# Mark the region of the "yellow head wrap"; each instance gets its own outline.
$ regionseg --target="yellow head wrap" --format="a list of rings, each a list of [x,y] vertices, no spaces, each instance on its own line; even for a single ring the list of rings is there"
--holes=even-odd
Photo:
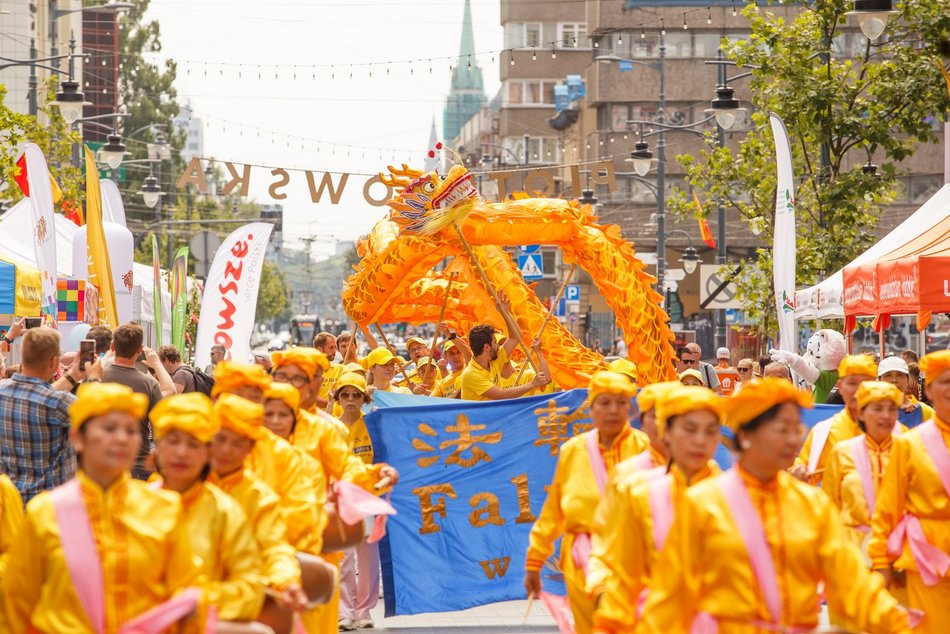
[[[797,389],[789,380],[773,377],[766,377],[754,382],[751,382],[744,386],[740,392],[727,399],[724,404],[724,412],[727,425],[734,431],[738,430],[741,426],[751,421],[768,410],[777,405],[789,402],[804,408],[813,408],[813,401],[810,393]]]
[[[299,410],[301,397],[298,389],[291,384],[274,382],[270,386],[265,394],[265,400],[277,400],[281,401],[289,407],[296,418]]]
[[[127,386],[116,383],[91,382],[82,384],[77,391],[77,398],[69,407],[69,412],[72,428],[78,428],[89,419],[113,412],[121,412],[126,413],[137,419],[141,419],[145,416],[148,406],[148,397],[143,394],[137,393]]]
[[[950,369],[950,350],[942,350],[925,355],[919,361],[919,366],[921,370],[925,375],[925,383],[928,387],[940,374]]]
[[[170,396],[161,400],[151,411],[149,417],[153,425],[155,440],[160,440],[171,431],[176,429],[190,434],[203,443],[208,443],[218,431],[218,427],[212,416],[212,401],[205,394],[198,392],[189,392]]]
[[[266,433],[263,424],[263,406],[236,395],[226,393],[216,400],[213,407],[213,421],[222,429],[226,429],[256,441]]]
[[[631,397],[636,391],[636,385],[630,381],[626,375],[617,372],[605,371],[598,371],[592,376],[588,389],[588,401],[593,402],[597,396],[604,394],[616,394]]]
[[[668,422],[672,418],[696,411],[709,410],[720,419],[724,400],[708,388],[701,386],[680,385],[674,386],[664,393],[656,405],[656,423],[658,435],[662,437],[665,433]]]
[[[643,388],[637,395],[636,399],[638,408],[641,414],[655,409],[657,404],[665,395],[668,391],[682,385],[679,381],[669,381],[649,385]]]
[[[273,380],[260,365],[254,364],[239,363],[231,361],[221,361],[215,366],[214,373],[215,382],[212,391],[212,397],[244,387],[256,387],[265,392]]]
[[[886,401],[890,401],[899,406],[904,402],[904,395],[898,387],[890,383],[879,381],[866,381],[861,383],[856,393],[857,404],[859,411],[872,402]]]
[[[873,356],[866,354],[860,355],[848,355],[843,358],[838,367],[838,372],[839,378],[855,375],[865,375],[874,378],[878,376],[877,366]]]
[[[608,364],[608,370],[625,375],[626,376],[635,383],[638,379],[638,374],[636,365],[630,360],[623,358],[619,358]]]
[[[329,370],[330,364],[325,354],[321,351],[311,347],[297,347],[284,351],[277,351],[272,354],[272,360],[275,370],[280,367],[286,365],[296,365],[312,380],[317,368],[322,368],[324,372]]]
[[[334,388],[336,394],[344,387],[347,386],[354,387],[365,395],[367,392],[367,388],[366,379],[360,374],[353,372],[349,372],[342,375],[338,381],[336,382]]]

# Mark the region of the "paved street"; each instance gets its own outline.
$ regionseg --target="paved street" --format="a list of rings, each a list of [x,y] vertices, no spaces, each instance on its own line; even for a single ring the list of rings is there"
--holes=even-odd
[[[406,616],[382,619],[383,605],[381,600],[373,614],[376,630],[384,630],[407,634],[483,634],[503,633],[546,634],[558,632],[542,603],[536,601],[527,620],[524,619],[524,612],[527,606],[527,601],[514,601],[482,606],[459,612]]]

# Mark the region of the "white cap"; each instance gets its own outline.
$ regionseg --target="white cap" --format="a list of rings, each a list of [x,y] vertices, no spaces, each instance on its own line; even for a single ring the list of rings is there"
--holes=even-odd
[[[731,356],[729,349],[725,347],[721,347],[717,349],[716,358],[730,358]]]
[[[890,356],[883,359],[878,366],[878,377],[883,377],[886,373],[894,371],[909,375],[909,368],[907,363],[899,356]]]

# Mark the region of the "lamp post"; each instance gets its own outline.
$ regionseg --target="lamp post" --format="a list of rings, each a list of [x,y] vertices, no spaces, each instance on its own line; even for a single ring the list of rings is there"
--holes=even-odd
[[[38,80],[35,68],[42,68],[54,72],[58,72],[58,68],[44,64],[43,62],[55,62],[72,56],[70,55],[55,55],[43,58],[37,58],[38,53],[35,44],[35,39],[30,39],[30,59],[22,60],[12,58],[0,57],[0,62],[6,62],[0,65],[0,70],[18,66],[30,66],[28,97],[28,113],[32,116],[36,116],[38,112],[37,94]],[[62,116],[71,124],[81,113],[82,106],[88,103],[83,100],[83,94],[78,91],[78,84],[74,82],[63,82],[63,88],[68,83],[73,84],[70,97],[78,97],[76,115],[70,119],[60,103],[53,102],[49,105],[60,105]]]
[[[58,21],[61,17],[75,13],[89,10],[117,12],[133,9],[135,5],[129,2],[110,2],[98,5],[62,10],[58,8],[58,0],[49,0],[49,30],[51,45],[51,56],[56,57],[58,53]],[[58,73],[58,66],[53,70]]]

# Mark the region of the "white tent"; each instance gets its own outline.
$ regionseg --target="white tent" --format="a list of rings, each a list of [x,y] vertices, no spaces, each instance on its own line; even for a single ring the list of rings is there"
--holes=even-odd
[[[856,266],[875,260],[900,247],[916,236],[927,231],[950,215],[950,184],[946,184],[921,207],[883,238],[866,251],[850,262],[848,266]],[[795,316],[796,320],[809,319],[843,319],[843,268],[814,286],[797,291],[795,299],[796,305]]]
[[[0,217],[0,254],[36,266],[36,260],[33,245],[31,211],[27,200],[22,200]],[[146,325],[150,331],[154,322],[152,302],[153,268],[139,263],[133,263],[133,288],[138,287],[134,294],[141,297],[141,301],[133,305],[133,319]],[[77,278],[73,271],[73,238],[79,227],[61,215],[55,214],[57,261],[57,274]],[[170,295],[167,291],[162,291],[163,341],[171,341],[170,326],[171,322]]]

